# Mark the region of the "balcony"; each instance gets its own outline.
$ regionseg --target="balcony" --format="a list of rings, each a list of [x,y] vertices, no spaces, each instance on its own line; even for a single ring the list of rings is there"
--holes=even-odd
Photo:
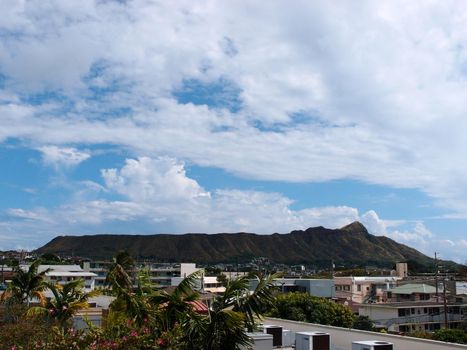
[[[399,318],[393,318],[383,323],[387,326],[396,324],[400,325],[401,324],[414,324],[437,323],[443,323],[445,320],[444,313],[433,315],[416,315],[397,317]],[[456,322],[465,320],[465,315],[448,313],[447,318],[448,322]]]

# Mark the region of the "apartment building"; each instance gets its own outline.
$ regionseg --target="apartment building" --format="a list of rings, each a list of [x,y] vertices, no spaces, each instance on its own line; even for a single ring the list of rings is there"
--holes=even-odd
[[[467,299],[460,297],[447,299],[445,304],[442,293],[436,294],[436,288],[430,285],[424,284],[405,284],[386,291],[386,296],[387,302],[383,303],[371,303],[359,305],[359,314],[367,316],[375,322],[378,327],[385,328],[393,332],[433,331],[442,328],[455,328],[467,321]]]
[[[158,289],[167,287],[173,285],[172,280],[174,278],[178,278],[182,276],[186,276],[198,270],[196,264],[188,263],[157,263],[144,261],[142,262],[137,262],[134,269],[130,274],[136,287],[136,279],[139,273],[142,272],[146,273],[151,284]],[[83,263],[83,269],[86,271],[92,272],[96,274],[95,283],[96,288],[104,288],[107,274],[113,262],[111,261],[91,261]]]
[[[95,281],[97,276],[95,273],[83,270],[79,265],[40,265],[38,268],[38,272],[41,273],[47,271],[44,276],[46,281],[56,284],[64,284],[71,281],[78,279],[82,279],[86,290],[90,291],[95,289]],[[29,269],[29,265],[21,265],[20,267],[25,270]]]
[[[396,286],[398,281],[402,279],[401,277],[393,276],[374,277],[372,276],[350,276],[346,277],[334,277],[335,291],[335,295],[338,301],[339,302],[352,308],[357,313],[359,304],[366,303],[380,303],[388,301],[386,292]]]
[[[279,291],[284,293],[293,292],[302,292],[307,293],[311,295],[320,297],[333,299],[336,297],[334,281],[333,279],[319,279],[297,278],[276,278],[273,282]],[[258,284],[258,280],[252,279],[250,282],[250,290],[252,291],[256,288]]]

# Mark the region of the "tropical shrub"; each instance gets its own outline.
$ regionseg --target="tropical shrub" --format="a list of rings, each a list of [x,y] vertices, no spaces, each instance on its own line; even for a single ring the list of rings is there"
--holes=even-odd
[[[369,331],[373,331],[375,330],[374,323],[368,316],[359,315],[354,321],[353,326],[354,329],[364,330]]]
[[[350,308],[345,306],[323,298],[312,296],[307,293],[294,292],[290,293],[279,294],[274,301],[274,305],[269,312],[269,316],[281,318],[320,324],[351,328],[355,320],[355,317]]]
[[[433,335],[433,339],[441,341],[457,343],[463,344],[467,344],[467,332],[461,329],[439,329],[441,330],[436,330]]]

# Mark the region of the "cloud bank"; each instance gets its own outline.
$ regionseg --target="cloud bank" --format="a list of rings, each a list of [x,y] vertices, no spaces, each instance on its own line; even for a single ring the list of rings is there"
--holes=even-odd
[[[300,210],[291,209],[292,200],[278,193],[232,189],[217,189],[211,193],[202,188],[197,182],[186,175],[184,164],[176,159],[166,157],[156,158],[142,157],[138,159],[127,159],[121,169],[103,169],[101,173],[105,183],[104,187],[87,185],[90,191],[87,196],[105,192],[119,196],[118,200],[94,199],[87,199],[82,194],[62,205],[52,209],[40,208],[25,210],[18,208],[9,210],[7,222],[11,229],[27,233],[33,236],[34,232],[43,232],[42,236],[30,241],[30,244],[37,244],[58,234],[66,234],[83,233],[87,226],[94,233],[131,233],[131,228],[137,233],[173,232],[177,233],[194,232],[205,232],[210,233],[227,232],[286,233],[292,230],[318,226],[338,228],[357,220],[362,222],[372,234],[385,235],[396,240],[418,248],[427,253],[434,249],[433,234],[419,221],[408,226],[410,230],[400,231],[399,226],[405,222],[386,221],[381,219],[375,211],[369,211],[362,214],[355,208],[344,206],[313,207]]]

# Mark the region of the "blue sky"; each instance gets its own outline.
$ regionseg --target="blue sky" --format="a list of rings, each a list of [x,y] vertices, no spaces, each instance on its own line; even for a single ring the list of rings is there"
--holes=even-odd
[[[346,2],[296,2],[293,6],[280,2],[226,2],[92,1],[49,1],[1,2],[0,39],[0,249],[35,248],[61,234],[191,232],[284,232],[320,225],[334,229],[359,219],[373,234],[384,235],[429,254],[465,262],[467,247],[467,151],[466,38],[464,2],[361,2],[358,8]]]

